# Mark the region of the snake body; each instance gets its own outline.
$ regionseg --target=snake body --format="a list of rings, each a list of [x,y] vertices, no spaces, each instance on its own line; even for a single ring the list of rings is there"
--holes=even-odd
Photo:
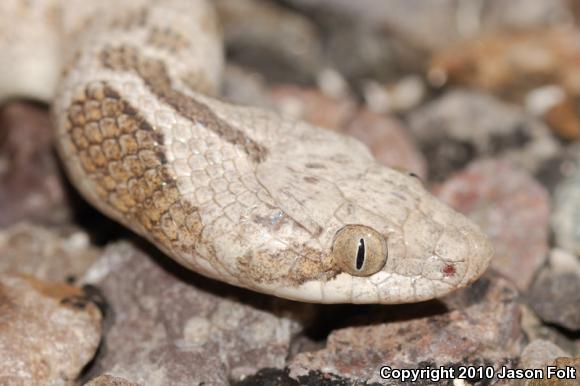
[[[56,145],[71,181],[88,201],[107,215],[145,237],[179,263],[202,274],[238,286],[296,300],[325,303],[392,303],[415,302],[441,296],[474,281],[487,267],[493,252],[489,242],[477,226],[432,197],[415,176],[378,165],[364,145],[349,137],[278,116],[272,112],[227,104],[215,98],[219,87],[223,58],[220,31],[210,2],[199,0],[133,0],[129,1],[41,0],[3,0],[0,5],[0,98],[25,96],[52,102],[56,128]]]

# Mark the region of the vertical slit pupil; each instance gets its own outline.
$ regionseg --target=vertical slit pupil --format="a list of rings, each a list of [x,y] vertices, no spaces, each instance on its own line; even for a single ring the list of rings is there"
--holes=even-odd
[[[359,270],[363,267],[364,262],[365,258],[365,243],[363,238],[362,237],[359,241],[356,260],[356,269]]]

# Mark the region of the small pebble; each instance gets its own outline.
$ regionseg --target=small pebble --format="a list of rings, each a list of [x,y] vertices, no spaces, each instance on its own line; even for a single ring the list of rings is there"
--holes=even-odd
[[[270,89],[269,95],[269,99],[276,110],[283,114],[295,119],[300,119],[316,126],[334,130],[339,130],[347,124],[356,112],[356,104],[349,96],[335,97],[329,96],[325,94],[317,89],[288,85],[282,86],[275,86]]]
[[[540,272],[529,292],[528,296],[528,300],[532,308],[544,322],[555,324],[571,331],[580,331],[580,262],[575,256],[561,252],[555,251],[550,256],[549,265]]]
[[[422,78],[415,75],[409,75],[391,84],[385,86],[372,81],[367,82],[364,86],[363,91],[366,103],[369,109],[377,113],[399,113],[406,112],[416,107],[422,102],[426,95],[426,87]]]
[[[578,166],[580,163],[580,159],[577,155],[576,158],[570,165],[571,172],[559,183],[554,192],[553,203],[554,208],[551,219],[551,224],[555,238],[556,244],[560,247],[576,255],[580,255],[580,169]]]
[[[346,134],[353,136],[366,144],[379,163],[385,166],[392,167],[412,172],[424,179],[426,178],[427,166],[425,160],[405,128],[398,120],[393,117],[378,114],[366,109],[361,109],[343,131]]]

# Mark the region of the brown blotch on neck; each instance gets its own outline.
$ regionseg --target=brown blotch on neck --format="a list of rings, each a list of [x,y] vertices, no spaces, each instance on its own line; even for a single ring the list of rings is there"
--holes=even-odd
[[[104,67],[120,71],[129,71],[138,75],[153,94],[177,111],[181,116],[198,123],[215,133],[226,141],[242,148],[254,162],[259,163],[263,161],[267,155],[267,149],[256,142],[240,130],[234,127],[216,115],[208,106],[173,88],[167,69],[162,61],[141,55],[135,46],[107,47],[101,53],[101,61]]]
[[[89,198],[112,217],[147,235],[168,250],[193,250],[201,237],[202,223],[198,209],[179,195],[176,178],[165,156],[163,135],[142,117],[137,109],[124,99],[118,91],[105,82],[94,82],[87,85],[81,94],[75,96],[70,105],[66,107],[67,116],[63,137],[67,137],[73,150],[69,156],[77,160],[83,173],[84,191]]]

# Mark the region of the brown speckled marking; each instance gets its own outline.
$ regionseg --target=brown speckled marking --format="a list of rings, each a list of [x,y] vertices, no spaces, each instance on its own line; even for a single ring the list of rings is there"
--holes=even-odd
[[[218,93],[215,86],[211,84],[205,76],[201,76],[198,71],[192,71],[184,74],[181,78],[181,82],[195,92],[200,92],[209,95],[214,95]]]
[[[243,256],[237,259],[237,268],[241,274],[250,278],[254,281],[260,283],[267,283],[284,282],[288,285],[300,285],[311,280],[318,280],[325,281],[329,280],[340,273],[329,255],[325,255],[320,251],[308,247],[302,246],[299,253],[293,250],[279,251],[274,258],[268,251],[258,251],[256,254]],[[295,257],[299,254],[300,258]]]
[[[145,8],[139,8],[126,12],[111,21],[110,26],[113,29],[123,30],[127,31],[143,27],[147,24],[149,16],[149,11]]]
[[[78,153],[80,164],[89,179],[93,182],[98,195],[119,217],[129,223],[136,221],[160,243],[170,249],[177,244],[182,249],[192,249],[199,239],[202,227],[200,216],[196,208],[189,203],[180,199],[175,178],[161,150],[164,142],[163,136],[140,115],[135,108],[121,98],[120,94],[104,82],[96,82],[85,88],[84,94],[76,97],[67,109],[67,132]]]
[[[176,54],[183,50],[187,49],[189,45],[188,39],[181,33],[170,27],[154,27],[149,31],[149,35],[146,42],[157,49],[168,51],[169,53]]]
[[[100,55],[103,65],[107,68],[122,71],[131,71],[140,76],[148,87],[158,98],[166,103],[187,119],[202,125],[217,134],[226,141],[242,148],[254,162],[260,163],[267,156],[267,150],[244,133],[221,119],[209,108],[204,104],[172,88],[171,80],[163,61],[142,56],[136,48],[131,46],[114,47],[105,48]]]

